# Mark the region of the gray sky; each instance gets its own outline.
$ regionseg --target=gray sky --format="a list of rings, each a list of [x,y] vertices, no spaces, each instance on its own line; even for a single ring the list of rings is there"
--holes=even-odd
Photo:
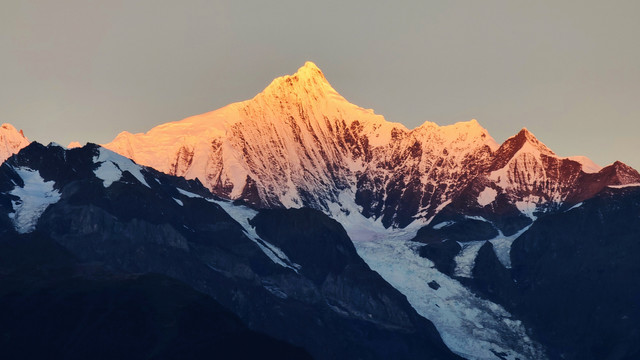
[[[640,1],[383,1],[176,1],[0,0],[0,122],[9,122],[22,129],[30,139],[46,143],[53,141],[66,145],[70,141],[108,142],[121,131],[142,132],[162,123],[213,110],[232,102],[250,99],[277,76],[293,73],[307,60],[315,61],[335,88],[350,101],[412,128],[427,120],[443,125],[476,118],[500,143],[524,126],[561,156],[587,155],[602,166],[618,159],[640,169]]]

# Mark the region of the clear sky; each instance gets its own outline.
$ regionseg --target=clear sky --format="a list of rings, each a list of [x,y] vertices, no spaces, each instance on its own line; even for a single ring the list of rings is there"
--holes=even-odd
[[[500,143],[524,126],[561,156],[585,155],[604,166],[618,159],[640,169],[640,1],[565,0],[543,1],[372,1],[303,1],[166,1],[12,0],[0,2],[0,120],[22,128],[31,140],[66,144],[71,141],[107,143],[121,131],[143,132],[158,124],[213,110],[232,102],[252,98],[275,77],[295,72],[307,59],[316,62],[336,90],[352,102],[412,128],[428,120],[444,125],[476,118]]]

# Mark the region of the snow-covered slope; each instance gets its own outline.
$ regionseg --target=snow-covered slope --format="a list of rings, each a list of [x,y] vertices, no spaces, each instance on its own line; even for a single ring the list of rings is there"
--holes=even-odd
[[[315,64],[308,62],[293,75],[277,78],[253,99],[229,105],[218,110],[157,126],[146,133],[134,134],[123,132],[104,146],[139,163],[173,175],[197,178],[215,194],[232,199],[242,199],[257,207],[312,207],[329,213],[331,203],[340,206],[346,195],[358,205],[357,211],[368,217],[381,220],[385,227],[404,227],[415,221],[426,223],[446,206],[460,208],[460,198],[465,203],[463,208],[475,207],[474,213],[516,211],[529,218],[535,211],[550,211],[573,205],[595,194],[607,185],[622,185],[640,180],[632,171],[621,170],[631,176],[612,175],[585,157],[560,158],[525,129],[499,146],[476,120],[443,126],[428,122],[412,130],[350,103],[333,88]],[[505,229],[505,235],[515,233],[528,224],[524,221],[511,229]],[[492,198],[478,196],[495,192]]]
[[[8,158],[12,155],[16,153],[21,149],[27,146],[30,142],[24,135],[21,130],[19,132],[12,124],[5,123],[0,126],[0,163],[4,162]]]
[[[81,142],[73,141],[67,145],[67,149],[77,148],[82,147],[82,144],[79,143]]]
[[[143,134],[121,133],[105,147],[131,158],[138,163],[156,168],[166,173],[199,179],[216,194],[234,199],[241,198],[261,207],[295,207],[308,206],[327,211],[329,203],[335,203],[344,191],[350,191],[366,216],[383,219],[385,225],[405,226],[416,218],[429,218],[447,198],[451,198],[488,165],[490,155],[498,146],[487,132],[475,120],[442,127],[428,122],[413,130],[406,129],[402,124],[389,122],[372,111],[351,104],[335,91],[315,64],[308,62],[293,75],[277,78],[262,92],[250,100],[229,105],[219,110],[158,126]]]
[[[296,207],[311,204],[321,207],[336,194],[337,189],[348,187],[350,170],[360,168],[369,143],[385,144],[390,141],[392,129],[404,129],[402,125],[388,123],[380,116],[349,103],[330,86],[319,69],[313,63],[307,63],[294,75],[277,78],[261,93],[251,100],[233,104],[212,112],[159,126],[144,134],[121,133],[115,140],[105,146],[138,162],[171,174],[200,179],[204,184],[216,193],[231,198],[248,198],[258,205]]]

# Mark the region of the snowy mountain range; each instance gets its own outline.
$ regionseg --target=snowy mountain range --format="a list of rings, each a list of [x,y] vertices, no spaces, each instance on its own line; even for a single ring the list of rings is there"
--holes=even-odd
[[[332,214],[332,204],[338,204],[346,211],[357,211],[366,217],[381,221],[384,226],[403,228],[414,222],[425,224],[450,203],[477,196],[474,213],[503,213],[507,211],[522,219],[513,230],[495,223],[498,229],[509,235],[523,228],[535,212],[573,206],[608,186],[640,182],[639,173],[620,163],[602,169],[586,157],[560,158],[525,129],[499,146],[476,120],[444,126],[428,122],[412,130],[350,103],[335,91],[315,64],[308,62],[293,75],[277,78],[263,91],[251,100],[232,104],[215,111],[155,127],[146,133],[134,134],[123,132],[105,147],[143,164],[173,175],[199,180],[215,194],[225,198],[242,199],[257,207],[310,207]]]
[[[29,144],[22,134],[6,123],[0,131],[0,145],[11,158],[0,168],[0,230],[14,238],[38,234],[68,251],[83,264],[97,262],[111,271],[164,274],[210,296],[239,317],[251,329],[302,348],[316,358],[380,358],[559,359],[633,358],[640,353],[640,315],[632,304],[639,295],[638,271],[640,212],[640,173],[618,161],[602,168],[585,157],[559,157],[525,128],[499,145],[476,120],[443,126],[428,122],[412,130],[352,104],[336,92],[315,64],[308,62],[293,75],[280,77],[254,98],[136,134],[123,132],[105,146],[72,144],[66,150],[54,145]],[[298,318],[310,325],[300,332]],[[601,289],[614,299],[609,304]]]

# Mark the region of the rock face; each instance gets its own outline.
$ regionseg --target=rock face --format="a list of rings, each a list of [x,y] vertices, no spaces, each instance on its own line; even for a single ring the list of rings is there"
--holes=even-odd
[[[38,233],[82,264],[95,264],[111,274],[163,274],[209,296],[239,317],[249,328],[302,348],[317,359],[354,358],[370,359],[401,358],[453,359],[457,357],[447,349],[433,325],[418,315],[404,297],[374,272],[360,259],[341,226],[318,211],[309,209],[275,210],[259,213],[246,207],[216,198],[197,181],[190,181],[138,166],[130,160],[95,145],[67,150],[54,145],[45,146],[33,143],[0,166],[0,233],[3,239]],[[137,275],[122,281],[106,277],[105,282],[80,284],[80,290],[94,286],[107,292],[113,285],[116,299],[122,295],[121,290],[151,280]],[[74,292],[76,283],[65,284],[60,287]],[[146,305],[144,294],[132,294],[141,299],[140,306]],[[321,260],[314,254],[324,254]]]
[[[337,211],[358,211],[366,217],[379,220],[387,227],[405,227],[416,220],[426,222],[445,208],[460,216],[482,216],[505,235],[512,235],[529,224],[535,213],[567,208],[595,194],[607,185],[640,182],[639,174],[619,163],[603,170],[585,157],[560,158],[525,129],[499,146],[475,120],[442,127],[430,122],[412,130],[350,103],[333,89],[320,70],[308,61],[296,74],[275,79],[266,89],[251,100],[232,104],[215,111],[158,126],[143,134],[121,133],[105,147],[143,164],[169,174],[198,179],[214,193],[225,198],[241,199],[259,208],[311,207],[333,215]]]

